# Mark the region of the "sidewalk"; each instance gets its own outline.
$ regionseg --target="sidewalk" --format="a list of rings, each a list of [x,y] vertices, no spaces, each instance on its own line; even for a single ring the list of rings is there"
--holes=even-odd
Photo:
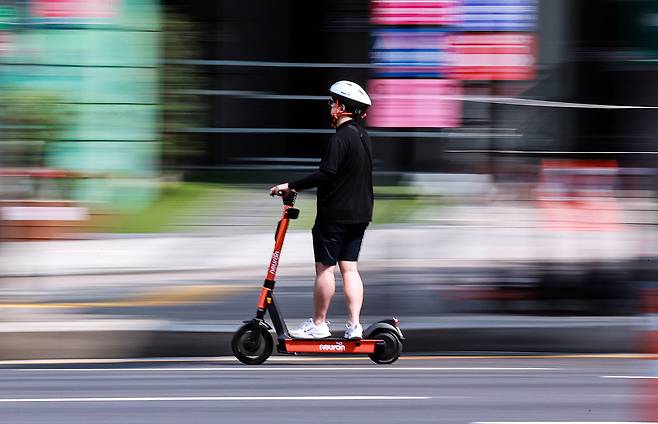
[[[113,238],[67,241],[32,242],[26,243],[16,242],[0,244],[0,276],[21,276],[126,273],[164,271],[242,269],[248,272],[267,267],[273,246],[273,231],[256,233],[217,235],[161,235],[150,237]],[[511,228],[488,226],[410,226],[374,227],[367,231],[360,260],[364,265],[385,261],[405,261],[411,264],[418,263],[443,265],[453,262],[497,263],[514,261],[571,262],[603,260],[608,261],[623,261],[645,254],[650,246],[655,251],[655,246],[647,245],[645,238],[656,235],[638,229],[616,232],[587,232],[547,231],[530,228]],[[287,235],[281,261],[281,267],[296,267],[313,263],[311,232],[291,230]]]
[[[247,229],[223,220],[209,219],[201,233],[98,237],[83,240],[0,244],[0,294],[4,301],[29,298],[34,302],[47,302],[76,295],[85,299],[112,300],[120,293],[181,285],[180,281],[167,277],[181,272],[208,273],[211,283],[218,275],[225,282],[232,278],[261,281],[272,251],[274,224],[278,218],[273,207],[258,217],[252,216],[253,226]],[[457,267],[504,267],[511,263],[603,261],[624,261],[648,254],[656,256],[657,240],[654,227],[629,226],[622,231],[559,231],[543,229],[536,225],[535,211],[531,208],[494,206],[473,208],[457,207],[424,212],[416,224],[373,226],[366,232],[360,263],[364,269],[386,269]],[[84,314],[63,310],[25,308],[11,313],[3,310],[1,359],[86,357],[205,356],[230,354],[229,341],[240,321],[182,322]],[[547,317],[470,315],[444,316],[438,311],[433,319],[404,317],[403,328],[407,337],[405,353],[485,351],[496,352],[630,353],[640,351],[643,317]],[[280,264],[280,276],[313,274],[313,255],[310,231],[294,230],[287,235]],[[289,322],[297,322],[301,317],[290,317]],[[71,278],[86,274],[90,278]]]

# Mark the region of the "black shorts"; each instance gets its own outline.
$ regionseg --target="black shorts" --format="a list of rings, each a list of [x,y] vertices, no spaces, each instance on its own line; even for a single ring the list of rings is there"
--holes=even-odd
[[[337,261],[357,261],[358,259],[364,233],[369,223],[349,224],[334,224],[320,223],[316,222],[312,230],[315,261],[328,266],[336,265]]]

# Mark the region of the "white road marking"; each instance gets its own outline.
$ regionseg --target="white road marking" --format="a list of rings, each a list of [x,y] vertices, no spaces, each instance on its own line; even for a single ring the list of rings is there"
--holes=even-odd
[[[366,367],[350,367],[346,366],[336,367],[316,367],[312,366],[298,367],[276,366],[263,366],[255,367],[246,365],[235,367],[185,367],[145,368],[35,368],[7,369],[7,371],[34,372],[119,372],[123,371],[146,372],[178,372],[201,371],[237,371],[244,372],[253,371],[257,372],[278,371],[345,371],[349,372],[356,371],[375,371],[380,373],[386,371],[393,371],[397,372],[402,371],[549,371],[558,370],[562,368],[530,367],[384,367],[375,365]]]
[[[470,424],[656,424],[658,423],[642,422],[633,422],[629,421],[625,422],[615,422],[595,421],[587,422],[567,421],[563,422],[541,421],[502,421],[500,422],[473,422]]]
[[[644,376],[634,376],[614,375],[605,375],[600,377],[603,377],[601,378],[621,379],[654,379],[658,378],[658,375]]]
[[[386,400],[421,400],[432,399],[432,397],[422,396],[206,396],[200,397],[192,396],[190,397],[94,397],[72,398],[8,398],[0,399],[0,403],[32,403],[43,402],[47,403],[66,402],[141,402],[162,401],[166,402],[207,401],[305,401],[309,400],[322,401],[351,401]]]
[[[180,363],[225,362],[238,363],[237,359],[232,356],[220,356],[216,357],[185,357],[163,358],[105,358],[89,359],[81,358],[59,359],[1,360],[0,365],[26,365],[101,364],[144,363]],[[604,358],[625,359],[642,359],[653,355],[647,354],[576,354],[572,355],[483,355],[448,356],[444,355],[404,356],[399,360],[421,360],[490,359],[592,359]],[[317,356],[275,356],[268,358],[267,363],[280,362],[317,362],[348,361],[371,361],[366,357],[351,357],[332,358]]]
[[[82,358],[60,359],[39,359],[17,360],[4,360],[0,361],[0,366],[5,365],[55,365],[78,364],[113,364],[136,363],[186,363],[215,362],[232,362],[237,363],[238,361],[234,356],[225,356],[223,357],[195,357],[189,358],[185,357],[167,358],[102,358],[92,359]],[[268,362],[277,360],[282,358],[268,358]],[[358,358],[361,359],[370,359],[366,358]]]

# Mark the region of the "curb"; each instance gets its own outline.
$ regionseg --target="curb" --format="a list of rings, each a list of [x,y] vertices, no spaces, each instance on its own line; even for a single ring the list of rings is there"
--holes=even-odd
[[[232,355],[230,343],[233,333],[239,325],[221,325],[216,331],[209,328],[195,330],[156,328],[131,330],[127,328],[105,329],[89,329],[42,331],[2,331],[3,342],[0,346],[0,360],[55,359],[69,359],[183,357],[207,357]],[[641,352],[642,330],[636,324],[606,324],[600,325],[522,327],[509,326],[469,328],[423,328],[418,326],[405,330],[404,354],[485,352],[490,353],[569,353],[576,354],[593,353],[624,354]]]

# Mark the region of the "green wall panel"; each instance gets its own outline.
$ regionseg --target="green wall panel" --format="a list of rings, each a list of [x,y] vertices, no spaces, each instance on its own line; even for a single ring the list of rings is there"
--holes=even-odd
[[[110,178],[83,180],[74,191],[77,200],[100,201],[104,198],[115,207],[133,209],[145,206],[156,194],[156,185],[150,180],[159,174],[159,124],[158,87],[160,52],[160,3],[154,0],[116,0],[115,14],[111,18],[87,20],[77,18],[52,20],[42,17],[30,17],[25,9],[18,14],[26,17],[28,25],[11,25],[16,47],[11,57],[0,57],[0,85],[57,95],[67,116],[67,127],[58,134],[59,142],[51,143],[46,153],[47,166],[103,174]]]

